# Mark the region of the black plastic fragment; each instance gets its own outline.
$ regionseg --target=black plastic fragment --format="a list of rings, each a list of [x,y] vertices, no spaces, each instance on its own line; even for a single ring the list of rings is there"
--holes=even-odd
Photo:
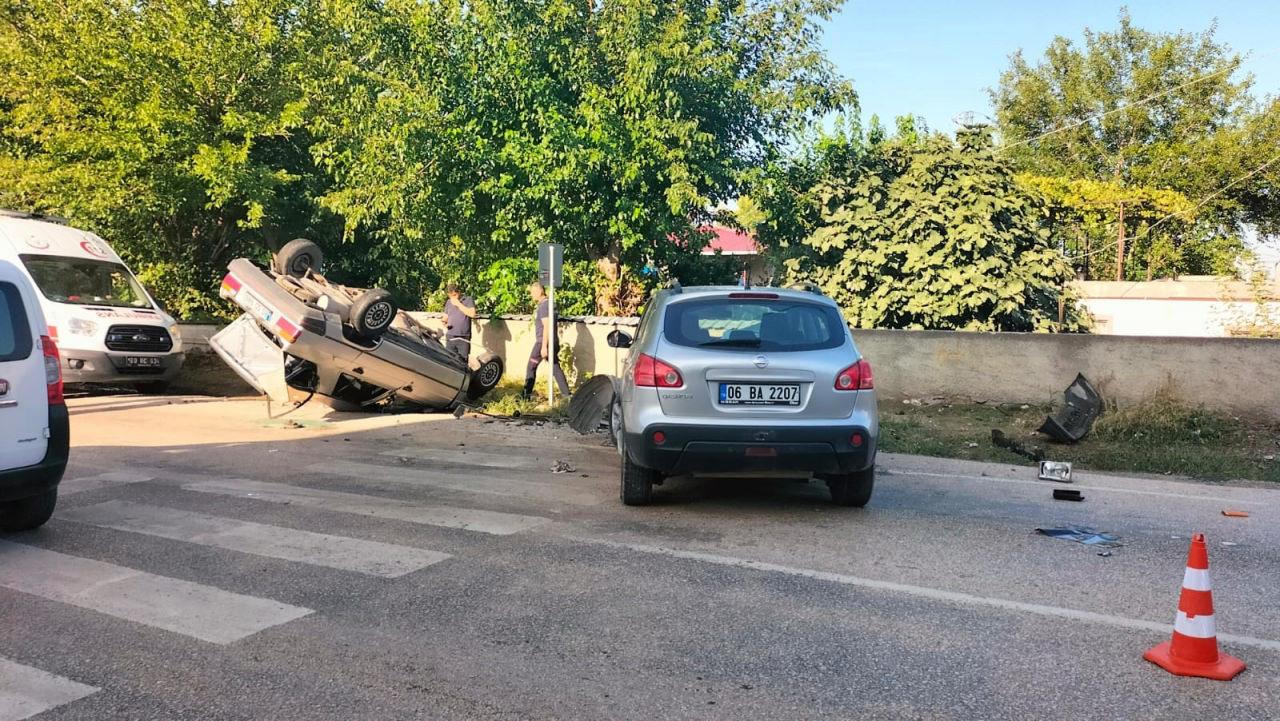
[[[1063,443],[1076,443],[1086,436],[1097,418],[1102,413],[1103,403],[1101,397],[1082,374],[1078,374],[1075,380],[1064,392],[1064,405],[1056,415],[1048,417],[1037,431]]]

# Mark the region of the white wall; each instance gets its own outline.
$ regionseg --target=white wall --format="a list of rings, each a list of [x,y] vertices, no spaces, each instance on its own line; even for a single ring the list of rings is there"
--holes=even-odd
[[[1186,299],[1086,298],[1080,303],[1095,318],[1093,333],[1111,335],[1204,337],[1221,337],[1229,335],[1228,328],[1250,320],[1257,314],[1257,302]],[[1280,302],[1269,302],[1268,306],[1273,318],[1280,319]]]

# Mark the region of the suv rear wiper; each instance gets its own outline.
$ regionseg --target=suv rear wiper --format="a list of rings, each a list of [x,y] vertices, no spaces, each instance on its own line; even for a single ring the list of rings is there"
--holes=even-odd
[[[732,346],[749,347],[759,347],[762,342],[758,339],[718,339],[698,344],[698,347]]]

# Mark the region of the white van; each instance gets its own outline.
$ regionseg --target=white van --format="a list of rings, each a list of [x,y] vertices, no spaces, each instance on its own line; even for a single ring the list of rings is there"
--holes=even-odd
[[[0,531],[26,530],[43,524],[53,512],[58,487],[68,461],[69,439],[68,412],[64,401],[58,350],[48,335],[37,293],[25,273],[15,264],[0,259]]]
[[[106,242],[92,233],[74,229],[54,219],[0,209],[0,260],[6,260],[23,269],[40,293],[43,312],[49,326],[49,334],[61,352],[63,377],[67,383],[90,383],[127,384],[149,393],[163,392],[179,370],[183,361],[182,342],[175,319],[165,313]]]

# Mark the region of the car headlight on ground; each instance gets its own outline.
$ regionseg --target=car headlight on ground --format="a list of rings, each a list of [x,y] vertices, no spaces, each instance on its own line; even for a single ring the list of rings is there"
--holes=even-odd
[[[95,333],[98,326],[97,322],[76,318],[72,318],[65,327],[68,333],[74,335],[91,336]]]

